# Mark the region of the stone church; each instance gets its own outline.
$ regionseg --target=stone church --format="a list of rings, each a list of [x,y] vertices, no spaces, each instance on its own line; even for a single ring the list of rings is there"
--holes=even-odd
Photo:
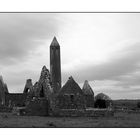
[[[8,90],[7,86],[3,81],[2,77],[0,77],[0,101],[1,105],[10,106],[8,107],[19,106],[25,106],[25,110],[26,114],[31,115],[51,115],[55,114],[56,111],[58,113],[57,114],[63,110],[85,110],[88,108],[94,108],[94,93],[92,89],[87,80],[85,82],[82,89],[80,87],[73,77],[69,77],[68,81],[62,86],[61,79],[61,61],[60,50],[60,46],[55,36],[50,46],[50,72],[44,65],[42,69],[39,80],[34,84],[32,83],[32,79],[27,79],[25,85],[23,92],[24,93],[9,93]]]

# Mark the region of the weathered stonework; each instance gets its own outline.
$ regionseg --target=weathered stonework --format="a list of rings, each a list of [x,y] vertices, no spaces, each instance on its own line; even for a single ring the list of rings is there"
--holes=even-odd
[[[94,93],[87,80],[85,80],[82,90],[84,94],[86,103],[86,107],[88,108],[89,107],[94,107]]]
[[[16,106],[17,108],[17,106],[20,107],[27,105],[26,104],[27,99],[28,95],[27,94],[19,93],[8,93],[6,96],[6,106],[11,107],[9,108],[14,107]]]
[[[54,93],[58,93],[61,87],[61,66],[60,51],[60,46],[56,38],[55,36],[50,46],[50,66],[51,82],[53,90]]]
[[[29,105],[28,103],[25,109],[25,114],[28,115],[43,116],[48,116],[49,114],[49,107],[50,109],[49,105],[49,101],[44,98],[39,98],[41,99],[34,98],[36,99],[32,99],[29,103]]]
[[[47,66],[43,66],[39,80],[39,81],[34,84],[33,88],[33,92],[30,93],[28,97],[30,96],[30,98],[28,98],[26,105],[26,111],[27,115],[47,115],[49,114],[53,104],[52,101],[53,101],[52,99],[52,95],[53,91],[51,87],[50,80],[50,75],[49,70],[45,67]]]
[[[66,83],[61,89],[56,98],[56,104],[59,109],[83,109],[87,106],[85,106],[85,102],[84,95],[81,89],[77,83],[76,83],[72,77],[70,77],[68,81]]]
[[[2,77],[0,77],[0,104],[4,105],[8,108],[21,107],[20,109],[25,109],[25,115],[33,115],[46,116],[50,115],[55,116],[101,116],[112,115],[113,111],[111,107],[112,105],[111,99],[106,95],[102,94],[102,93],[97,95],[94,100],[94,93],[88,82],[89,81],[85,81],[82,90],[72,77],[69,78],[65,85],[61,88],[61,69],[60,50],[60,46],[55,36],[50,46],[50,73],[49,70],[45,67],[47,66],[43,66],[39,80],[33,85],[31,79],[27,79],[23,93],[18,94],[20,93],[15,94],[13,93],[9,93],[8,90],[7,86],[3,81]],[[94,102],[95,104],[96,109],[92,107],[94,107]],[[101,108],[105,108],[106,109],[101,109]]]
[[[114,114],[114,110],[110,109],[92,109],[88,110],[90,109],[86,110],[88,109],[83,110],[82,108],[82,110],[78,109],[79,110],[75,109],[62,109],[58,110],[58,112],[55,112],[54,116],[63,117],[106,117],[113,116]]]
[[[2,76],[0,76],[0,103],[1,105],[5,105],[6,101],[6,95],[8,94],[8,90],[7,86],[4,82]]]
[[[25,87],[23,93],[27,94],[33,92],[33,88],[32,79],[27,79],[26,82]]]
[[[49,70],[45,67],[47,66],[43,66],[40,77],[39,81],[34,84],[33,88],[34,96],[37,97],[43,97],[41,98],[46,97],[48,99],[50,95],[52,92],[52,90],[50,82],[50,75]]]

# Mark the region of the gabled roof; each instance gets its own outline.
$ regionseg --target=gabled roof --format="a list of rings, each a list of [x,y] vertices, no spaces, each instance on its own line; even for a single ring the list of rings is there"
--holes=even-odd
[[[85,80],[82,90],[85,95],[94,95],[94,93],[92,89],[87,80]]]
[[[83,93],[80,87],[79,86],[72,77],[69,77],[68,81],[66,83],[60,90],[59,95],[64,94],[75,94],[80,93],[78,94],[83,94]]]

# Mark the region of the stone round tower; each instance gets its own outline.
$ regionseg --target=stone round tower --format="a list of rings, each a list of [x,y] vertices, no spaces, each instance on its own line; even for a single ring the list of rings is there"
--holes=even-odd
[[[61,66],[60,51],[60,46],[56,38],[57,37],[54,37],[52,42],[50,46],[50,66],[51,82],[54,94],[55,93],[56,93],[60,90],[61,86]]]

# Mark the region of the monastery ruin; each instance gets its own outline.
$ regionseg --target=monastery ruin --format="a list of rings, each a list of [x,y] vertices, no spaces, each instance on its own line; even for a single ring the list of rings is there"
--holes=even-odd
[[[85,80],[82,90],[80,87],[77,82],[76,82],[72,76],[69,77],[67,82],[62,86],[61,79],[61,63],[60,46],[55,36],[50,46],[50,71],[45,67],[47,66],[43,66],[40,76],[39,80],[34,84],[32,83],[32,79],[27,79],[25,85],[23,92],[24,93],[9,93],[7,86],[4,82],[2,77],[0,77],[0,104],[1,106],[13,109],[14,108],[19,108],[20,113],[23,115],[30,115],[51,116],[95,116],[99,114],[112,114],[112,106],[113,104],[110,98],[106,95],[102,93],[99,94],[94,97],[94,93],[92,89],[87,80]]]

